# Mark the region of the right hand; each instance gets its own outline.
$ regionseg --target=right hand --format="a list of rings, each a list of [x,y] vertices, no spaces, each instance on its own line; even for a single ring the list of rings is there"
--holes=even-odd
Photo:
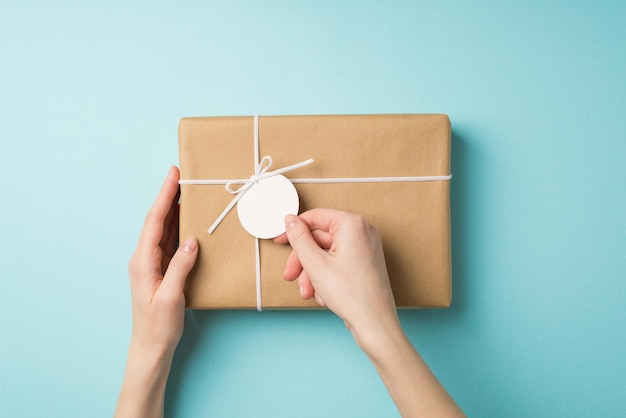
[[[303,213],[299,216],[289,215],[285,218],[286,236],[277,237],[276,242],[289,242],[293,250],[287,261],[284,278],[290,281],[298,279],[301,297],[308,300],[312,297],[322,306],[326,306],[343,319],[347,327],[361,346],[371,334],[381,327],[400,326],[384,258],[380,232],[362,216],[346,212],[328,209],[314,209]]]
[[[285,220],[287,234],[276,238],[276,242],[289,243],[294,248],[288,259],[284,275],[286,280],[298,280],[303,299],[315,298],[318,303],[325,305],[343,319],[358,345],[368,356],[376,368],[388,389],[402,416],[465,416],[434,375],[409,341],[400,325],[385,263],[380,233],[361,216],[329,209],[313,209],[298,216],[288,215]]]

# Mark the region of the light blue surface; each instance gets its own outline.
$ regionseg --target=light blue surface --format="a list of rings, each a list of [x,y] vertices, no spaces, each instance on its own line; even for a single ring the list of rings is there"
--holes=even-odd
[[[410,338],[464,410],[475,417],[618,417],[626,414],[626,319],[625,315],[626,193],[626,2],[501,2],[315,2],[248,2],[230,5],[193,2],[4,2],[0,7],[0,167],[2,198],[0,209],[0,417],[106,417],[112,414],[121,381],[130,329],[130,304],[126,267],[143,219],[170,164],[177,164],[177,124],[180,117],[196,115],[441,112],[449,114],[453,124],[453,176],[452,187],[454,298],[450,310],[401,312],[401,319]],[[167,393],[167,416],[347,417],[396,416],[394,406],[366,357],[359,351],[340,321],[328,312],[189,312]]]

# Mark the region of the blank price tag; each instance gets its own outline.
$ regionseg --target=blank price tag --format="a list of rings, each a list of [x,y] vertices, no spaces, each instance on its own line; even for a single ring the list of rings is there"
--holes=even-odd
[[[257,238],[266,239],[273,238],[285,232],[284,219],[287,214],[297,215],[299,208],[299,200],[297,192],[293,184],[285,177],[281,175],[276,175],[259,181],[249,189],[237,204],[238,215],[241,223],[246,231]]]

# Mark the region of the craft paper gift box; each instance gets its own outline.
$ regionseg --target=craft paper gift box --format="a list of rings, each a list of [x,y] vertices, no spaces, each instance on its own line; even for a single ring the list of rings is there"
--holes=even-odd
[[[316,207],[334,208],[362,214],[381,231],[386,261],[397,307],[448,307],[451,300],[451,260],[449,194],[450,156],[450,123],[447,115],[394,115],[263,116],[258,118],[258,158],[268,155],[273,159],[272,171],[313,157],[313,164],[283,174],[291,179],[375,178],[368,182],[297,183],[301,212]],[[179,127],[181,186],[180,209],[180,239],[193,235],[199,242],[198,260],[186,283],[187,307],[195,309],[257,309],[257,286],[255,238],[247,233],[240,224],[236,210],[232,210],[210,235],[207,230],[233,199],[223,185],[185,184],[185,180],[220,180],[247,179],[255,172],[255,117],[212,117],[182,118]],[[282,275],[290,246],[276,244],[271,240],[259,240],[260,292],[263,309],[298,309],[319,307],[315,302],[300,300],[297,282],[285,282]]]

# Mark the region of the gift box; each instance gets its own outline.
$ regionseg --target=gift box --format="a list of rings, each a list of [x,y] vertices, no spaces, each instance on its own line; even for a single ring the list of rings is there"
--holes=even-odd
[[[313,301],[300,300],[297,282],[286,282],[282,276],[290,247],[254,237],[244,230],[235,211],[228,213],[211,234],[207,231],[234,198],[224,187],[226,181],[251,178],[262,156],[272,156],[272,170],[313,158],[314,163],[283,174],[295,183],[300,200],[300,212],[321,206],[362,214],[381,231],[386,262],[397,307],[411,308],[448,307],[451,300],[451,258],[449,192],[451,123],[446,115],[403,114],[399,115],[346,115],[278,116],[245,117],[197,117],[180,119],[179,140],[181,183],[180,208],[180,239],[193,235],[199,243],[198,261],[187,280],[185,292],[188,309],[304,309],[320,307]]]

